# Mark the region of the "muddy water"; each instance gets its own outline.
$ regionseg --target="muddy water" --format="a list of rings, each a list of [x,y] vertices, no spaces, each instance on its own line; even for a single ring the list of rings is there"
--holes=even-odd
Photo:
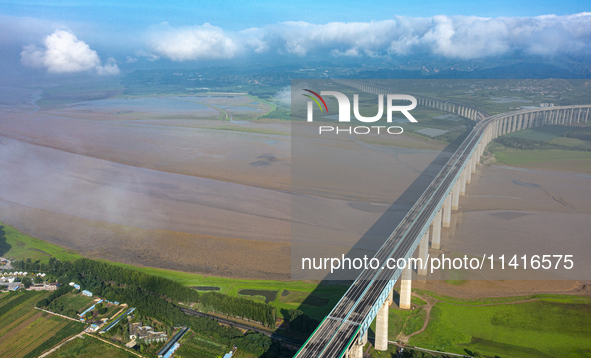
[[[3,199],[31,207],[88,219],[148,229],[179,231],[194,234],[267,241],[289,241],[289,195],[277,191],[215,180],[136,167],[26,143],[2,137],[2,151],[0,155],[0,192]]]
[[[81,112],[63,110],[48,112],[16,110],[0,115],[0,220],[30,234],[90,256],[134,264],[237,277],[289,278],[290,260],[291,201],[289,196],[291,163],[290,137],[279,133],[289,133],[289,123],[238,123],[188,120],[124,120],[107,112],[77,117]],[[307,239],[334,238],[347,252],[353,245],[368,250],[380,246],[394,222],[375,228],[375,223],[388,211],[400,217],[412,204],[412,200],[402,201],[394,208],[389,207],[417,178],[441,151],[434,149],[417,149],[376,146],[352,140],[345,144],[353,159],[364,162],[363,169],[345,168],[343,174],[351,178],[365,178],[372,168],[378,168],[377,180],[369,187],[351,186],[353,196],[334,192],[332,182],[316,175],[310,187],[300,188],[299,202],[310,208],[298,220],[299,227],[313,234]],[[325,165],[322,157],[306,166],[311,173]],[[318,151],[329,155],[339,148],[329,146]],[[406,145],[412,145],[413,139],[406,139]]]
[[[520,275],[515,275],[515,268],[489,276],[501,279],[572,279],[583,280],[588,279],[591,271],[591,243],[589,236],[591,216],[591,175],[496,166],[480,168],[472,184],[467,186],[466,197],[460,198],[460,211],[452,216],[452,228],[443,230],[442,242],[444,251],[477,256],[490,255],[510,257],[516,255],[520,258],[524,255],[574,255],[574,268],[570,270],[563,269],[546,271],[541,270],[524,272],[518,269]]]

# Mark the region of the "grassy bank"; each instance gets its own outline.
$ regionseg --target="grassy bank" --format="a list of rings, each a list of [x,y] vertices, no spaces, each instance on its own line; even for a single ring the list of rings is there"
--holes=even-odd
[[[51,256],[63,261],[68,261],[83,257],[79,253],[64,248],[24,234],[15,229],[0,222],[0,256],[10,258],[14,260],[21,260],[29,258],[43,262],[47,262]]]
[[[586,128],[577,128],[561,125],[551,125],[521,130],[507,134],[499,138],[490,144],[487,149],[494,157],[497,164],[537,169],[542,169],[584,173],[591,173],[591,141],[567,137],[568,133],[578,132],[587,133]],[[504,141],[511,140],[506,145],[500,144]]]
[[[566,303],[541,300],[533,302],[474,307],[475,306],[462,306],[445,302],[439,302],[432,308],[429,324],[425,331],[411,338],[410,344],[426,348],[464,354],[468,352],[478,351],[487,356],[516,357],[588,357],[591,353],[591,305]]]
[[[541,295],[472,299],[465,299],[443,296],[429,291],[415,290],[423,299],[413,297],[414,310],[408,311],[391,309],[389,319],[389,337],[394,340],[400,333],[409,335],[421,329],[425,320],[429,320],[425,331],[411,337],[409,343],[420,347],[463,354],[477,351],[487,356],[514,357],[591,357],[591,301],[588,297],[564,295]],[[232,296],[242,296],[263,302],[265,293],[276,292],[270,304],[277,308],[279,316],[285,315],[287,309],[296,308],[304,311],[310,316],[319,320],[326,315],[346,290],[347,285],[325,285],[312,282],[290,282],[259,280],[245,280],[207,276],[162,269],[139,267],[118,263],[113,263],[177,281],[187,286],[217,288],[223,293]],[[21,234],[12,228],[4,226],[5,239],[11,246],[4,256],[20,258],[36,252],[42,260],[53,254],[64,259],[74,259],[81,256],[54,245]],[[240,295],[241,290],[254,290],[254,296]],[[78,342],[71,345],[82,351],[94,348],[81,346]],[[428,317],[426,300],[434,304]]]
[[[290,281],[255,280],[237,279],[209,276],[170,270],[146,267],[140,267],[127,264],[101,260],[108,263],[144,272],[173,280],[190,287],[212,287],[219,288],[219,292],[232,296],[238,296],[250,298],[256,301],[264,302],[265,298],[262,294],[276,293],[274,299],[269,303],[277,308],[278,317],[283,317],[288,309],[300,309],[313,318],[321,320],[337,302],[347,289],[347,285],[325,285],[314,282]],[[0,255],[16,260],[29,258],[43,262],[47,262],[51,256],[63,261],[69,261],[84,257],[76,252],[26,235],[9,226],[0,224],[3,228],[3,237],[0,233],[0,243],[4,237],[5,244],[1,246]],[[261,295],[242,295],[238,293],[243,290],[264,291]]]

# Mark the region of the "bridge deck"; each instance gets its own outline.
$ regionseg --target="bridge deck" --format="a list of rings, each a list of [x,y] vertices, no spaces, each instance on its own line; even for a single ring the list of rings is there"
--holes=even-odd
[[[406,257],[409,251],[419,238],[422,229],[427,225],[434,212],[449,193],[463,165],[469,158],[480,139],[487,125],[495,117],[491,117],[486,120],[477,123],[469,135],[455,152],[387,240],[379,250],[374,257],[378,258],[381,264],[380,268],[364,270],[316,331],[295,356],[299,358],[338,357],[343,355],[350,343],[357,333],[359,327],[384,290],[394,273],[382,265],[391,257],[396,259]]]

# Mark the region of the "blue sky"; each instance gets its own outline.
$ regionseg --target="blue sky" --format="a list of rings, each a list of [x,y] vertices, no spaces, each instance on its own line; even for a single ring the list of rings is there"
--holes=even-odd
[[[428,17],[436,15],[456,15],[492,17],[509,16],[535,16],[551,14],[562,15],[591,11],[588,1],[542,1],[538,0],[516,1],[499,0],[477,1],[363,1],[252,1],[155,1],[151,0],[139,1],[38,1],[17,0],[13,1],[0,1],[0,12],[6,15],[32,17],[55,20],[125,25],[130,27],[145,26],[166,21],[175,26],[200,25],[206,22],[231,30],[239,30],[249,27],[260,27],[270,23],[286,21],[304,21],[314,23],[384,20],[395,16]]]
[[[462,60],[510,55],[554,56],[558,55],[587,56],[591,54],[591,13],[583,13],[590,8],[587,1],[442,1],[420,2],[380,1],[369,2],[353,1],[294,1],[288,2],[252,1],[248,2],[230,1],[223,2],[207,1],[32,1],[0,1],[0,61],[8,60],[54,73],[91,71],[103,74],[116,74],[121,64],[131,65],[159,61],[188,62],[236,60],[263,56],[345,58],[376,58],[429,55]]]

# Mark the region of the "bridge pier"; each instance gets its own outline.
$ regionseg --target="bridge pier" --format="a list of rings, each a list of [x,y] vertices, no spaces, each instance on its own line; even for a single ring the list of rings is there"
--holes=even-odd
[[[459,192],[460,196],[464,196],[465,195],[466,183],[467,183],[466,172],[465,167],[463,171],[461,172],[459,182],[460,180]]]
[[[450,192],[445,199],[442,207],[443,211],[442,223],[442,227],[447,228],[449,228],[451,224],[451,201],[452,193]]]
[[[429,245],[429,228],[421,240],[419,246],[419,256],[421,265],[418,267],[417,272],[419,276],[419,280],[423,281],[426,280],[427,270],[427,261]]]
[[[456,180],[452,188],[452,198],[451,209],[455,211],[459,210],[459,180]]]
[[[411,304],[412,268],[408,264],[403,271],[401,277],[401,284],[399,304],[399,308],[404,309],[411,309]]]
[[[354,341],[346,355],[346,357],[351,358],[363,358],[363,349],[368,340],[367,335],[367,331],[363,336],[360,341],[359,339]]]
[[[440,248],[441,227],[442,225],[442,209],[440,209],[435,216],[432,223],[432,234],[431,245],[432,249],[437,250],[441,249]]]
[[[389,307],[393,300],[392,296],[392,292],[391,290],[389,296],[377,313],[376,320],[375,344],[374,346],[376,350],[385,351],[388,349],[388,325]]]

